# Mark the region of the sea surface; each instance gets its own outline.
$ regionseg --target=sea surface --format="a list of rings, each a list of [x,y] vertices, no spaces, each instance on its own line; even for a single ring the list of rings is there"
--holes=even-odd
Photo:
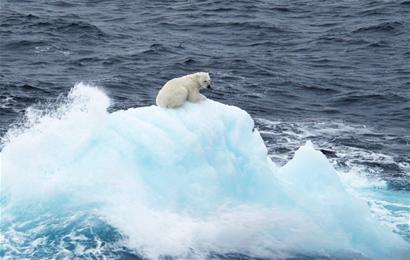
[[[214,88],[204,93],[210,99],[239,107],[250,113],[255,120],[269,151],[269,155],[276,164],[283,165],[292,158],[297,148],[310,139],[328,158],[338,171],[348,179],[352,173],[371,179],[381,191],[397,192],[403,198],[399,206],[391,201],[368,200],[379,208],[397,208],[396,214],[378,216],[395,225],[395,231],[410,243],[410,130],[410,0],[386,1],[365,0],[293,1],[100,1],[96,0],[66,1],[23,0],[19,1],[0,0],[0,137],[4,137],[8,131],[24,125],[28,106],[47,112],[62,101],[77,82],[99,86],[113,100],[109,112],[154,104],[157,92],[168,79],[199,71],[210,72]],[[123,257],[136,257],[126,251],[119,253]],[[78,216],[78,222],[87,221],[88,216]],[[112,233],[107,226],[100,234]]]

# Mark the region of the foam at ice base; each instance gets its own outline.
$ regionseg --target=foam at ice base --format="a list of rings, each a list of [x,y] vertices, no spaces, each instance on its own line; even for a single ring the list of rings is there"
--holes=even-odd
[[[104,219],[127,237],[129,246],[150,257],[162,255],[187,256],[193,253],[198,256],[204,256],[210,252],[224,253],[233,252],[265,257],[301,254],[339,255],[356,253],[377,258],[394,257],[399,258],[405,255],[408,245],[399,237],[373,219],[364,203],[345,191],[336,173],[323,154],[315,150],[310,143],[300,148],[290,162],[279,169],[267,158],[267,150],[250,116],[244,110],[210,100],[197,104],[187,103],[179,109],[163,109],[155,106],[136,108],[110,113],[106,112],[110,100],[98,89],[80,84],[73,89],[66,104],[54,115],[36,117],[30,128],[11,135],[2,152],[2,197],[7,197],[7,202],[2,204],[3,215],[10,220],[23,213],[21,205],[28,205],[32,210],[38,208],[39,214],[48,214],[68,208],[79,208],[87,214],[94,214]]]

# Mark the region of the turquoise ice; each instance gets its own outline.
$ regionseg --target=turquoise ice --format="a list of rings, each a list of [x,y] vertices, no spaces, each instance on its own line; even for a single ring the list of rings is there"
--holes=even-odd
[[[69,215],[75,212],[95,216],[111,226],[124,237],[124,244],[150,258],[165,255],[202,258],[211,252],[224,253],[239,253],[262,257],[285,257],[294,255],[363,256],[378,259],[404,259],[409,252],[409,244],[372,216],[366,203],[347,191],[327,158],[309,142],[297,150],[293,159],[280,169],[268,157],[266,147],[250,115],[240,108],[208,100],[199,104],[187,103],[179,109],[165,109],[154,106],[134,108],[108,113],[110,98],[97,88],[79,84],[70,93],[68,102],[52,113],[39,115],[37,110],[28,111],[30,121],[28,127],[10,131],[1,154],[1,199],[3,256],[33,254],[43,246],[47,246],[47,240],[34,236],[46,227],[49,219],[60,217],[69,223],[78,219]],[[67,247],[61,237],[61,256],[79,255],[87,247]],[[29,236],[33,237],[31,248],[24,248],[23,243],[30,240]],[[30,222],[31,218],[42,219],[35,223]],[[72,240],[75,235],[66,235]]]

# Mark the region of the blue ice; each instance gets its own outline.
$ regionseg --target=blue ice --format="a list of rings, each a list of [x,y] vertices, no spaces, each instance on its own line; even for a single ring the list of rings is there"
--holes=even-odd
[[[266,147],[250,115],[240,108],[209,100],[197,104],[189,103],[178,109],[165,109],[155,106],[141,107],[107,113],[111,101],[103,91],[95,87],[79,84],[71,92],[67,102],[58,109],[45,115],[34,110],[28,110],[29,127],[9,131],[1,155],[1,175],[2,217],[9,223],[17,221],[27,208],[49,216],[70,208],[99,216],[126,237],[127,245],[150,258],[166,255],[188,258],[193,251],[200,258],[211,252],[229,253],[235,252],[262,257],[286,257],[294,255],[357,256],[384,259],[404,259],[410,248],[407,243],[372,216],[366,203],[347,191],[332,166],[321,152],[315,150],[312,143],[308,142],[296,151],[293,159],[282,167],[278,167],[269,159]],[[3,228],[2,242],[19,246],[9,225]]]

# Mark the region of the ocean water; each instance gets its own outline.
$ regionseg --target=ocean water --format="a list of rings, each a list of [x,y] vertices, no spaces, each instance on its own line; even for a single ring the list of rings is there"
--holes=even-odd
[[[104,124],[105,111],[125,113],[127,109],[152,105],[158,90],[168,79],[198,71],[210,71],[214,90],[204,93],[212,100],[240,107],[252,116],[268,150],[268,155],[278,168],[291,161],[297,149],[308,140],[327,157],[347,191],[366,203],[373,217],[409,244],[410,235],[410,1],[218,1],[53,1],[12,1],[3,0],[0,4],[0,131],[3,150],[25,152],[25,156],[7,162],[2,151],[2,170],[13,169],[33,182],[32,186],[18,178],[2,178],[0,206],[2,210],[0,255],[11,258],[48,258],[53,257],[119,258],[128,259],[150,257],[206,257],[212,259],[266,257],[302,259],[307,258],[367,257],[368,251],[346,246],[344,256],[329,244],[330,251],[321,251],[314,242],[310,250],[295,251],[295,247],[270,247],[269,239],[263,240],[261,227],[272,213],[237,210],[238,220],[223,210],[221,219],[232,222],[249,219],[241,224],[251,229],[220,228],[224,222],[208,221],[202,226],[194,220],[168,212],[146,212],[144,208],[130,208],[128,203],[120,204],[122,214],[140,214],[148,227],[141,236],[127,231],[140,229],[128,226],[100,204],[118,204],[117,200],[99,197],[82,204],[71,201],[65,193],[55,194],[44,186],[51,182],[65,192],[84,189],[78,196],[93,197],[87,191],[90,187],[77,184],[92,182],[93,176],[84,175],[85,181],[66,177],[52,177],[61,169],[68,169],[67,158],[87,158],[81,144],[99,140],[94,131]],[[55,131],[47,132],[52,140],[68,140],[59,144],[68,149],[57,147],[34,134],[38,143],[25,138],[47,121],[56,123]],[[97,86],[105,94],[86,94],[72,89],[79,82]],[[139,182],[125,176],[115,184],[130,191]],[[80,112],[72,114],[75,104],[91,109],[95,122]],[[197,249],[192,242],[192,229],[204,235]],[[256,237],[259,244],[242,251],[243,243]],[[222,248],[212,247],[215,241],[233,241]],[[187,211],[209,211],[208,207],[189,206]],[[28,187],[33,187],[33,199],[21,195]],[[127,164],[110,172],[132,172]],[[84,172],[81,163],[72,163],[74,172]],[[222,232],[209,232],[207,240],[205,229],[218,229]],[[43,198],[46,194],[54,194],[52,202]],[[136,190],[128,199],[141,197]],[[9,162],[17,162],[21,167],[10,167]],[[290,217],[276,212],[280,220]],[[116,181],[101,177],[102,183]],[[166,229],[173,225],[183,230]],[[288,245],[290,240],[277,241]],[[187,225],[175,225],[176,220]],[[177,244],[167,243],[174,238]],[[117,158],[112,162],[126,162]],[[160,222],[149,222],[150,217]],[[221,240],[211,239],[219,235]]]

